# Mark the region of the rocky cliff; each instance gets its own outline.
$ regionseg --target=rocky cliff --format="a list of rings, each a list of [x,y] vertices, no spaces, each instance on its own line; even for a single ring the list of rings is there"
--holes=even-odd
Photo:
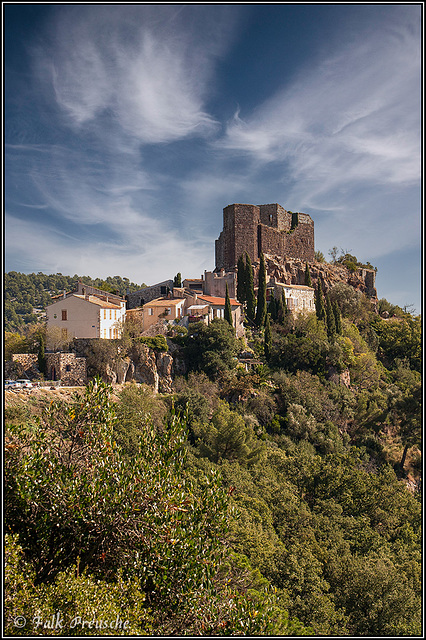
[[[363,293],[372,301],[374,306],[377,302],[377,292],[375,286],[375,271],[372,269],[358,268],[355,272],[350,271],[346,266],[313,261],[308,263],[313,286],[316,286],[319,278],[321,278],[326,292],[339,282],[343,282]],[[275,278],[277,282],[281,282],[287,284],[305,284],[305,272],[306,262],[296,259],[281,259],[277,256],[265,255],[265,265],[269,278]]]
[[[114,384],[121,384],[132,380],[149,385],[155,392],[172,393],[173,376],[185,374],[184,365],[175,349],[175,345],[170,342],[170,352],[157,352],[146,345],[136,341],[124,355],[118,351],[113,351],[114,343],[106,344],[107,341],[99,341],[99,339],[75,339],[72,346],[79,355],[87,358],[88,364],[88,372],[90,376],[98,374],[107,382]]]

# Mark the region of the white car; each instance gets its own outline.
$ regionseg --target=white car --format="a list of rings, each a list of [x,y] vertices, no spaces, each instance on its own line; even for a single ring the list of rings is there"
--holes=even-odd
[[[5,390],[12,390],[16,389],[21,388],[21,384],[16,381],[12,380],[6,380],[4,386]]]
[[[32,389],[34,385],[33,385],[31,381],[27,379],[19,379],[15,382],[20,386],[20,388],[28,389]]]

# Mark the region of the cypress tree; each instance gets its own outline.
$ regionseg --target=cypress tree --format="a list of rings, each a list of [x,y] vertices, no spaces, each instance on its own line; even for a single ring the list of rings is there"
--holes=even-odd
[[[47,364],[45,354],[45,339],[44,335],[40,334],[39,337],[38,360],[38,368],[40,372],[44,375],[46,374],[46,366]]]
[[[271,328],[270,326],[269,313],[266,313],[265,327],[264,340],[264,352],[266,360],[269,361],[271,356],[272,338]]]
[[[246,257],[245,263],[246,265],[246,294],[247,298],[246,303],[246,315],[248,320],[253,323],[255,318],[256,304],[256,300],[254,291],[253,270],[251,261],[249,256],[246,251],[245,257]]]
[[[273,295],[269,303],[268,308],[268,312],[270,315],[272,320],[275,322],[277,321],[277,312],[278,308],[277,302],[274,295]]]
[[[306,261],[305,274],[305,279],[304,277],[305,285],[311,287],[312,287],[312,283],[310,273],[309,266],[307,262]]]
[[[247,300],[247,278],[246,265],[245,260],[243,255],[241,255],[238,260],[237,265],[237,299],[240,303],[244,304]]]
[[[277,320],[280,324],[284,324],[285,319],[287,316],[289,312],[285,297],[284,288],[280,297],[277,303]]]
[[[326,319],[327,333],[328,337],[332,339],[335,337],[336,333],[335,317],[334,316],[332,305],[329,294],[326,294]]]
[[[262,252],[260,257],[259,280],[258,293],[257,306],[256,317],[255,322],[258,328],[262,327],[265,321],[266,309],[266,270],[264,257]]]
[[[226,283],[225,307],[224,312],[224,318],[233,328],[232,310],[230,300],[228,287],[228,283]]]
[[[342,334],[342,330],[341,315],[340,309],[337,303],[337,301],[332,302],[332,307],[335,320],[336,333],[340,335]]]
[[[319,278],[317,284],[315,302],[316,313],[318,320],[326,320],[326,312],[323,295],[321,282]]]

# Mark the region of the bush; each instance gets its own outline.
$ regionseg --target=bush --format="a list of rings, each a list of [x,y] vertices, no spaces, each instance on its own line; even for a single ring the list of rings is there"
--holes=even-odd
[[[162,335],[158,335],[154,337],[147,336],[138,338],[137,341],[143,344],[146,344],[150,348],[156,351],[168,352],[168,347],[166,338]]]

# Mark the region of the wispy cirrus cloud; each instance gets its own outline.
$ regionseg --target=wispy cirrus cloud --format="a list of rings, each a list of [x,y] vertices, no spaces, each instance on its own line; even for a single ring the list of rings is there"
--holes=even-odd
[[[294,81],[246,117],[237,112],[227,128],[226,135],[218,144],[226,150],[247,154],[260,163],[285,162],[290,179],[306,182],[311,198],[304,196],[315,207],[315,196],[329,192],[340,185],[363,180],[383,184],[411,184],[419,181],[420,59],[418,29],[414,34],[410,25],[401,25],[399,29],[390,30],[379,39],[373,34],[359,44],[355,42],[320,63],[314,68],[302,70]]]
[[[185,7],[159,6],[104,5],[101,12],[98,7],[88,6],[69,7],[56,14],[48,43],[34,50],[38,72],[51,87],[57,104],[76,128],[97,126],[104,117],[114,122],[126,133],[141,143],[164,143],[192,136],[205,136],[216,130],[217,122],[204,108],[204,98],[208,93],[214,62],[225,52],[228,36],[235,26],[234,10],[230,7],[195,7],[188,15]]]

